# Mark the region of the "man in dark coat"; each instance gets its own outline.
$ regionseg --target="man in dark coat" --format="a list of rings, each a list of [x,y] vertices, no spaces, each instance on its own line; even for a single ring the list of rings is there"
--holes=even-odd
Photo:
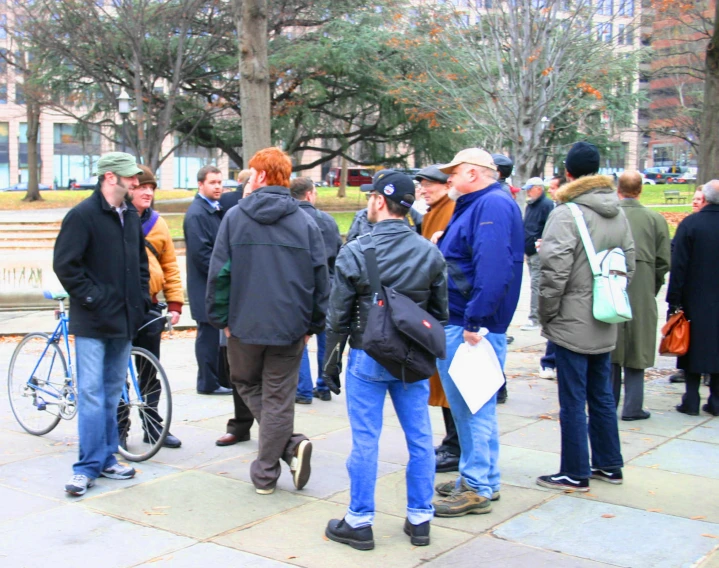
[[[78,402],[79,459],[73,466],[74,474],[64,489],[72,495],[82,495],[101,476],[113,479],[129,479],[135,475],[135,469],[118,463],[114,455],[119,443],[116,411],[126,379],[132,340],[151,306],[148,286],[150,277],[143,233],[138,213],[134,206],[125,200],[128,191],[138,185],[138,174],[142,173],[131,154],[112,152],[102,156],[98,162],[98,187],[92,195],[70,210],[65,217],[55,244],[53,268],[60,282],[70,297],[70,317],[69,332],[75,336]]]
[[[219,201],[222,194],[222,174],[216,166],[208,165],[197,171],[198,191],[186,214],[183,225],[184,238],[186,246],[187,284],[191,314],[197,325],[197,335],[195,345],[195,351],[198,368],[196,389],[199,394],[231,394],[232,390],[219,385],[219,334],[209,323],[205,309],[205,295],[210,259],[221,220],[221,207]]]
[[[232,382],[259,423],[259,452],[250,469],[250,476],[258,494],[268,495],[274,492],[281,471],[280,458],[289,464],[296,488],[302,489],[309,479],[312,446],[306,436],[294,432],[294,401],[302,352],[310,336],[323,331],[329,291],[326,257],[320,229],[291,196],[288,187],[292,164],[290,158],[278,148],[267,148],[256,153],[249,162],[251,176],[246,185],[251,194],[230,210],[222,222],[211,259],[206,298],[207,315],[210,322],[228,336],[228,352]]]
[[[618,335],[616,348],[612,354],[612,374],[615,402],[619,404],[622,382],[622,368],[624,372],[624,386],[625,396],[621,420],[630,421],[650,418],[650,413],[643,410],[644,382],[644,369],[654,366],[656,351],[657,323],[657,311],[656,296],[663,284],[665,275],[669,269],[670,253],[670,243],[667,222],[660,214],[642,205],[638,200],[642,190],[642,178],[638,172],[626,171],[618,178],[618,192],[621,207],[629,223],[635,244],[636,266],[634,276],[627,288],[632,312],[632,320],[618,324]]]
[[[306,177],[299,177],[292,180],[290,187],[290,191],[293,197],[299,201],[300,208],[308,214],[317,224],[321,232],[327,260],[329,278],[331,283],[333,277],[336,257],[342,245],[342,241],[337,223],[331,215],[319,210],[315,206],[317,192],[312,180]],[[331,394],[329,389],[322,379],[322,365],[324,358],[326,338],[325,332],[323,331],[316,336],[318,373],[316,387],[313,388],[309,355],[307,346],[305,346],[299,373],[299,378],[295,402],[301,404],[311,404],[314,397],[324,401],[331,401]]]
[[[243,196],[244,188],[245,184],[248,179],[250,174],[249,170],[243,170],[237,175],[238,187],[233,191],[229,191],[222,193],[219,201],[223,212],[227,211],[232,207],[236,205]]]
[[[673,241],[672,264],[667,299],[670,313],[682,308],[691,325],[691,333],[688,353],[677,360],[677,368],[685,371],[686,391],[681,404],[676,407],[679,412],[691,415],[699,415],[700,401],[699,389],[702,372],[710,374],[710,395],[702,410],[719,417],[719,304],[716,300],[716,284],[719,279],[719,264],[716,260],[719,247],[719,180],[711,180],[704,185],[703,193],[707,203],[698,213],[691,214],[680,223]]]

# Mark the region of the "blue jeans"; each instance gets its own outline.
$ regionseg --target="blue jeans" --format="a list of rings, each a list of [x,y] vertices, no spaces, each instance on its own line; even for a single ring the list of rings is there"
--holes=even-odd
[[[417,525],[433,519],[434,513],[432,503],[435,468],[435,456],[428,408],[429,382],[424,380],[404,385],[362,350],[353,349],[350,354],[346,376],[346,391],[348,412],[352,434],[352,451],[346,463],[350,479],[350,505],[344,520],[355,529],[373,524],[375,509],[374,499],[378,464],[378,447],[383,419],[383,405],[388,391],[405,436],[410,458],[406,470],[407,502],[407,517],[411,523]]]
[[[561,434],[561,460],[560,473],[579,479],[589,478],[591,473],[589,456],[588,439],[591,445],[592,457],[592,467],[607,470],[623,467],[618,430],[616,409],[611,382],[611,353],[592,355],[577,353],[557,345],[556,354]],[[589,410],[589,424],[587,421],[586,406]]]
[[[540,367],[544,369],[547,368],[552,369],[556,369],[556,347],[554,343],[548,340],[546,345],[545,354],[540,361]]]
[[[298,385],[296,395],[305,398],[313,398],[313,386],[308,348],[309,347],[305,346],[300,367]],[[317,353],[318,375],[316,383],[316,387],[318,391],[330,391],[324,382],[322,378],[322,369],[324,357],[326,340],[326,334],[323,332],[316,335],[317,345]]]
[[[496,411],[496,394],[473,415],[449,374],[449,368],[458,348],[463,342],[463,327],[450,325],[445,327],[447,346],[447,359],[437,361],[438,370],[458,432],[461,451],[459,467],[460,477],[457,481],[458,488],[462,478],[471,489],[487,498],[491,498],[492,493],[500,490],[500,475],[498,466],[499,448],[499,435]],[[488,333],[483,340],[489,341],[498,357],[500,365],[504,370],[507,352],[506,334]],[[478,372],[477,380],[481,380],[481,376]]]
[[[117,422],[117,410],[126,378],[132,342],[128,339],[99,339],[75,336],[76,356],[78,405],[79,459],[73,466],[74,474],[81,474],[93,479],[97,478],[101,471],[117,463],[114,453],[117,451],[119,442]]]

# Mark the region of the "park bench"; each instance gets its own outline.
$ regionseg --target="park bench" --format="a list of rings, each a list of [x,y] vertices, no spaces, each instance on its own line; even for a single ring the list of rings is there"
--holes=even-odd
[[[669,191],[664,191],[664,195],[665,203],[675,202],[680,203],[686,203],[687,197],[681,194],[681,192],[677,190],[667,190]]]

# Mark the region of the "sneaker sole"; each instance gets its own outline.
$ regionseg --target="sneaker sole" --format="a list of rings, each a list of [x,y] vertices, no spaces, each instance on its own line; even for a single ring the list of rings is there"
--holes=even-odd
[[[493,492],[490,501],[495,502],[500,500],[501,496],[501,495],[499,491],[497,492]],[[436,488],[435,487],[435,492],[439,495],[445,497],[449,496],[451,494],[451,490],[449,491],[442,491]],[[454,489],[454,485],[453,488],[451,489]]]
[[[337,536],[330,532],[327,527],[325,531],[325,536],[329,539],[335,542],[346,544],[353,548],[357,550],[365,551],[374,549],[375,544],[373,540],[371,541],[361,541],[353,539],[341,537]]]
[[[297,456],[298,464],[297,468],[293,474],[293,480],[295,487],[299,490],[303,489],[309,480],[311,472],[310,462],[312,453],[312,445],[310,441],[305,440],[299,443]]]
[[[410,537],[410,541],[412,545],[417,546],[428,546],[430,543],[430,535],[424,536],[413,536],[409,530],[405,526],[404,530],[405,534]]]
[[[581,492],[589,492],[590,487],[577,487],[565,485],[546,482],[542,480],[537,480],[536,483],[541,486],[547,488],[551,489],[555,489],[564,491]]]
[[[100,474],[100,476],[110,479],[119,480],[126,480],[134,478],[136,471],[131,474],[121,474],[107,473],[103,471]]]
[[[75,496],[81,496],[85,494],[89,488],[93,487],[95,483],[89,483],[86,488],[77,490],[73,490],[68,488],[68,486],[65,487],[65,491],[69,494]]]
[[[450,518],[464,516],[468,514],[486,514],[491,512],[492,508],[491,503],[489,506],[481,508],[474,508],[467,510],[459,512],[453,512],[441,513],[435,510],[435,516],[440,517],[446,518]]]
[[[274,487],[266,489],[255,488],[256,493],[262,495],[269,495],[273,493],[274,493],[275,489]]]
[[[623,484],[623,479],[611,479],[601,476],[595,476],[593,473],[590,477],[590,479],[593,479],[601,481],[615,485],[618,485]]]

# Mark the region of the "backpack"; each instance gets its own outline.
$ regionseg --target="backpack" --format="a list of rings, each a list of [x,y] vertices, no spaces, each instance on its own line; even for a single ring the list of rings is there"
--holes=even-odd
[[[626,258],[623,250],[617,247],[596,253],[587,228],[583,214],[579,206],[573,203],[567,203],[577,225],[594,278],[593,287],[593,315],[596,320],[608,323],[620,323],[632,320],[632,312],[628,296],[626,292],[627,280]]]
[[[395,377],[406,383],[411,383],[426,379],[436,372],[436,359],[446,359],[446,340],[444,328],[439,321],[409,298],[393,289],[381,285],[374,243],[370,233],[358,238],[367,266],[373,302],[369,312],[362,340],[363,350]]]

